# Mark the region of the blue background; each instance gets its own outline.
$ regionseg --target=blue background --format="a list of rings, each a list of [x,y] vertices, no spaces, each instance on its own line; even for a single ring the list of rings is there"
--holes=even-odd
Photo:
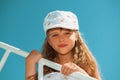
[[[83,35],[84,38],[87,42],[88,46],[92,52],[96,59],[99,65],[101,73],[103,80],[120,80],[119,73],[120,69],[120,57],[119,59],[120,53],[120,34],[120,0],[0,0],[0,41],[1,41],[24,50],[29,52],[34,49],[41,51],[41,47],[43,43],[45,37],[43,29],[43,20],[47,13],[54,10],[68,10],[74,12],[78,17],[80,25],[80,31]],[[25,80],[25,58],[22,57],[15,54],[11,53],[4,67],[0,73],[0,80]],[[0,49],[0,59],[2,58],[4,50]]]

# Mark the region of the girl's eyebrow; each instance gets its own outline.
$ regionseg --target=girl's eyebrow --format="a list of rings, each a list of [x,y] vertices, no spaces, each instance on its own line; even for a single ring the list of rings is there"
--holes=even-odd
[[[49,35],[57,34],[54,32],[52,33],[47,34]]]
[[[48,31],[48,35],[50,35],[58,32],[54,30],[57,30],[55,29],[52,29],[52,31]],[[73,31],[69,29],[65,29],[59,28],[60,29],[56,29],[62,31],[66,31],[71,32]]]
[[[49,31],[48,36],[50,35],[57,34],[57,32],[50,32]]]

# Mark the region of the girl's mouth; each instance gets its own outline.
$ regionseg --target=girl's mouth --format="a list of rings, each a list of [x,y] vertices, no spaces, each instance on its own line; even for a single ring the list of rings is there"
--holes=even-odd
[[[63,48],[67,46],[67,44],[61,44],[57,46]]]

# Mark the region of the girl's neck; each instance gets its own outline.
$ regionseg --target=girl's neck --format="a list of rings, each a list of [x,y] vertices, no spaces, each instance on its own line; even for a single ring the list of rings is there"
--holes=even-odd
[[[58,54],[58,57],[56,58],[56,62],[62,65],[63,64],[70,62],[71,62],[73,61],[72,57],[72,53],[70,52],[66,54]]]

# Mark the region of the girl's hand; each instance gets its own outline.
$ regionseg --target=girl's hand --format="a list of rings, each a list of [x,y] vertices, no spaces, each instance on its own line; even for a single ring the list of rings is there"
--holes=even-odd
[[[36,64],[42,57],[42,55],[36,50],[32,50],[34,51],[30,51],[32,52],[27,56],[26,61],[28,63],[32,64]]]
[[[62,65],[62,69],[61,70],[64,75],[69,75],[74,72],[78,72],[79,71],[80,72],[88,75],[85,71],[74,63],[70,62],[68,63],[66,63]]]

